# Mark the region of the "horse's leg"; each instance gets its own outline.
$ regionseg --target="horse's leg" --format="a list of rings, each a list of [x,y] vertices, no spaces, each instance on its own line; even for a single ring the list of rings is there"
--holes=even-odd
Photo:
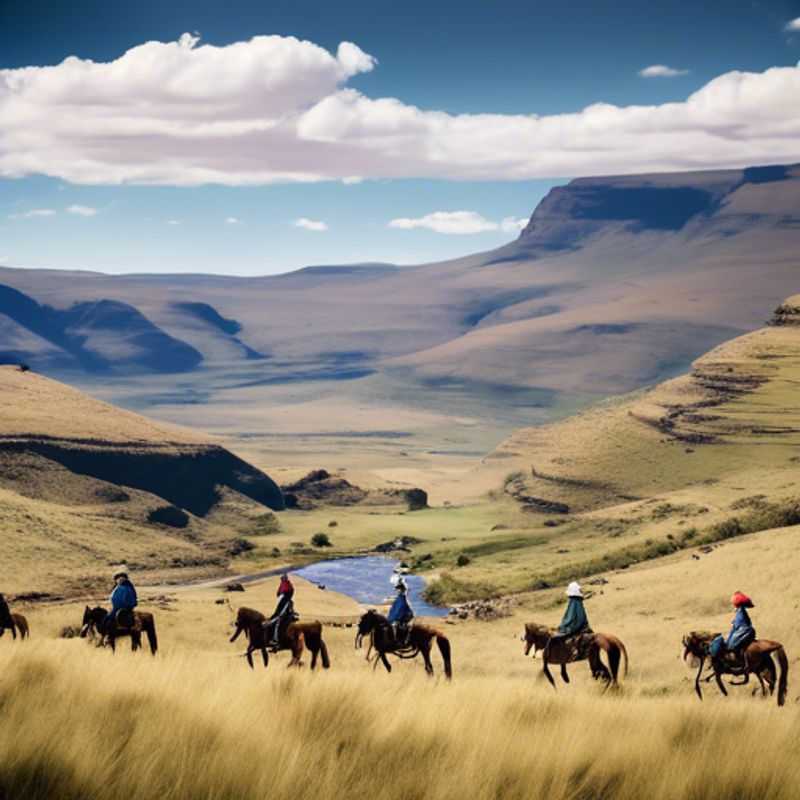
[[[10,630],[11,630],[13,640],[16,640],[17,636],[16,632],[16,628],[15,624],[12,619]]]
[[[115,638],[112,634],[108,637],[108,641],[112,651],[112,653],[115,653]]]
[[[385,668],[386,668],[387,672],[391,673],[392,669],[391,665],[388,660],[384,651],[379,651],[379,657]],[[376,664],[377,666],[377,659]]]
[[[420,649],[425,665],[425,670],[428,675],[432,676],[434,675],[434,671],[430,656],[431,646],[430,639],[421,645]]]
[[[246,651],[245,656],[250,668],[254,670],[254,665],[252,655],[254,648],[249,645]]]
[[[721,676],[722,674],[715,666],[714,677],[715,675],[715,680],[719,689],[724,696],[728,696],[728,692],[723,681]]]
[[[700,685],[701,675],[705,665],[705,656],[700,657],[700,662],[695,682],[695,690],[698,697],[702,702],[702,690]]]
[[[318,657],[319,651],[318,647],[311,648],[309,645],[309,650],[311,653],[311,657],[310,668],[312,671],[315,669]]]
[[[549,682],[554,689],[556,689],[556,685],[552,675],[549,669],[549,651],[550,649],[549,644],[544,649],[542,658],[543,662],[543,672]]]
[[[570,680],[567,672],[566,663],[562,663],[561,666],[560,671],[562,679],[565,683],[569,684]]]
[[[268,651],[267,649],[262,647],[261,650],[262,657],[263,663],[265,668],[267,668],[269,663],[269,656]]]

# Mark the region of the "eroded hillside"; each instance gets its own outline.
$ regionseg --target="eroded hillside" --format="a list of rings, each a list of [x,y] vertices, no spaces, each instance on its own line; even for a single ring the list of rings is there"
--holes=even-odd
[[[126,561],[141,573],[166,576],[172,571],[199,574],[212,570],[221,571],[242,548],[236,532],[249,529],[255,517],[284,506],[280,489],[269,477],[219,445],[187,430],[157,424],[93,399],[76,390],[36,374],[0,366],[0,526],[3,532],[0,542],[3,579],[8,591],[78,590],[106,573],[108,564]]]

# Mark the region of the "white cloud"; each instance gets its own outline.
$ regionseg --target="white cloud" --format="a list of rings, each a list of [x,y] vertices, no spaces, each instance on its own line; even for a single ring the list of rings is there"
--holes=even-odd
[[[173,226],[177,226],[181,224],[181,220],[171,219],[167,220],[167,224]]]
[[[788,32],[800,32],[800,17],[799,17],[792,20],[786,24],[785,29]]]
[[[229,225],[236,225],[241,224],[241,220],[236,217],[230,216],[225,218],[225,223]]]
[[[351,77],[374,69],[376,60],[351,43],[343,42],[334,55],[313,43],[291,37],[263,36],[221,47],[200,44],[196,36],[186,34],[177,43],[148,42],[131,49],[112,62],[99,63],[72,57],[55,66],[0,70],[0,178],[44,174],[75,183],[196,185],[206,183],[234,185],[408,177],[465,180],[507,180],[713,168],[797,161],[800,156],[800,67],[775,67],[759,73],[733,71],[717,77],[681,102],[623,107],[600,102],[575,112],[542,116],[531,114],[455,114],[418,108],[393,97],[371,98],[345,85]]]
[[[71,205],[65,210],[69,213],[86,217],[90,217],[95,216],[98,212],[96,208],[74,204],[76,205]]]
[[[388,227],[407,230],[422,228],[443,234],[458,235],[482,233],[492,231],[500,231],[508,233],[517,233],[526,225],[528,220],[509,217],[505,218],[499,223],[489,220],[476,211],[437,211],[418,218],[397,218],[390,221]]]
[[[388,227],[408,230],[409,229],[423,228],[444,234],[472,234],[496,230],[498,226],[475,211],[455,211],[451,212],[437,211],[418,218],[399,218],[393,219],[388,223]]]
[[[328,231],[328,225],[324,222],[301,217],[293,222],[294,226],[300,228],[311,231],[320,232]]]
[[[33,209],[28,211],[10,214],[8,219],[23,219],[43,217],[49,217],[55,215],[56,211],[52,209]]]
[[[646,78],[667,78],[687,75],[689,71],[685,69],[678,69],[661,64],[657,64],[646,67],[638,72],[639,76]]]

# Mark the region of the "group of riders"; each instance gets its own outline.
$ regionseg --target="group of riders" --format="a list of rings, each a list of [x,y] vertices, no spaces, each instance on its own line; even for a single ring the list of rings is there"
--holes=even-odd
[[[754,605],[750,597],[738,590],[730,598],[735,614],[728,637],[718,636],[710,643],[709,654],[715,663],[746,667],[745,649],[756,639],[756,633],[748,612]],[[125,568],[119,568],[113,573],[114,587],[109,599],[112,606],[98,632],[103,638],[113,627],[128,628],[134,626],[134,610],[138,604],[137,592]],[[565,591],[568,599],[566,610],[552,640],[561,640],[564,645],[579,647],[582,637],[593,634],[584,605],[584,594],[579,582],[571,582]],[[396,593],[387,618],[397,648],[407,645],[415,616],[408,599],[408,585],[403,575],[396,569],[390,580]],[[290,623],[298,618],[294,610],[294,588],[288,573],[282,573],[277,592],[278,601],[272,616],[264,623],[270,648],[278,649],[282,635]],[[12,627],[11,614],[5,598],[0,593],[0,636],[4,629]]]

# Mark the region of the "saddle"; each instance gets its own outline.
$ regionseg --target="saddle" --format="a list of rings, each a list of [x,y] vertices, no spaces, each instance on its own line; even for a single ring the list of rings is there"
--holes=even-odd
[[[114,616],[114,622],[117,628],[124,629],[131,629],[135,627],[135,620],[134,611],[130,609],[119,609]]]
[[[574,635],[569,636],[557,635],[550,640],[555,643],[560,647],[564,649],[569,661],[579,661],[588,659],[592,656],[595,645],[595,635],[590,629]]]

